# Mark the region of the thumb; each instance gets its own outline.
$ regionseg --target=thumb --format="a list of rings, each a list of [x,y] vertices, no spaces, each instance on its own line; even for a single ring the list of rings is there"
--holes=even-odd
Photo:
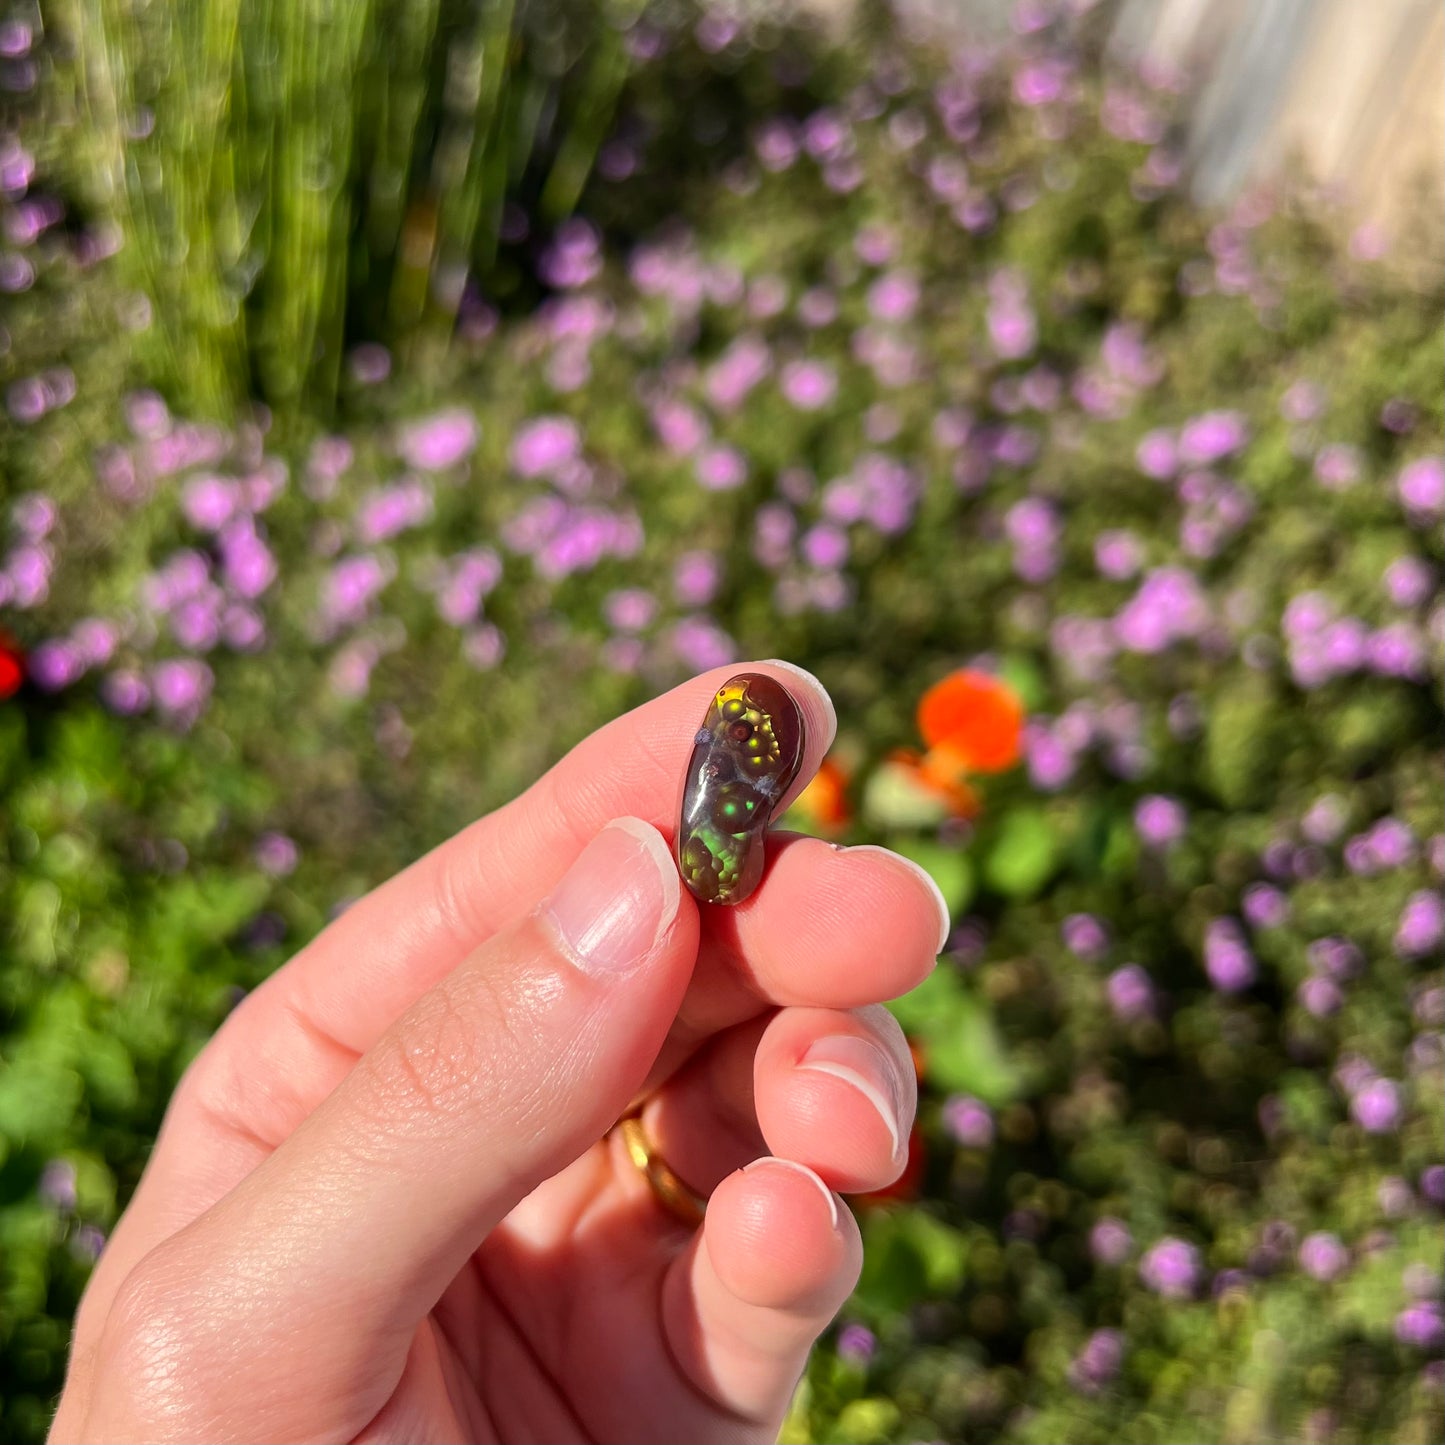
[[[531,914],[487,942],[400,1017],[288,1140],[224,1199],[145,1262],[167,1280],[202,1277],[212,1285],[192,1329],[218,1333],[221,1347],[242,1321],[225,1319],[227,1294],[236,1297],[252,1359],[271,1342],[283,1358],[305,1337],[311,1381],[368,1378],[379,1388],[376,1348],[395,1339],[398,1370],[411,1334],[489,1231],[537,1185],[569,1165],[608,1130],[640,1085],[660,1048],[688,983],[697,949],[697,913],[682,893],[668,847],[655,827],[624,817],[599,832],[546,900]],[[229,1292],[214,1286],[232,1272],[245,1287]]]

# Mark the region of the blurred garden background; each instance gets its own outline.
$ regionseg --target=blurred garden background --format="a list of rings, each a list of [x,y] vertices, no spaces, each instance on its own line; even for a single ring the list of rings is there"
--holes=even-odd
[[[783,1438],[819,1442],[1434,1442],[1445,1432],[1445,917],[1441,678],[1445,642],[1438,6],[1056,0],[801,9],[617,0],[0,0],[0,1439],[40,1440],[61,1382],[71,1313],[185,1066],[230,1006],[362,891],[524,784],[600,721],[704,666],[781,655],[818,672],[838,702],[838,746],[789,824],[901,849],[939,879],[956,926],[933,980],[894,1007],[915,1045],[924,1096],[908,1174],[888,1198],[857,1201],[868,1252],[861,1288],[808,1370]]]

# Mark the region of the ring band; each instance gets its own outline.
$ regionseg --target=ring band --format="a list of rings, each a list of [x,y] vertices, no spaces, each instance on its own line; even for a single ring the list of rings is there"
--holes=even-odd
[[[647,1181],[656,1199],[674,1218],[694,1229],[703,1222],[707,1201],[684,1183],[656,1150],[648,1138],[639,1114],[634,1113],[619,1121],[618,1130],[631,1162]]]

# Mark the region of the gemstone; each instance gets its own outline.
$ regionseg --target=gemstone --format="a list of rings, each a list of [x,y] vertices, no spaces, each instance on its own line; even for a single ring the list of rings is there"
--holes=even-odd
[[[675,855],[684,884],[700,902],[733,905],[746,899],[756,888],[764,867],[764,836],[801,764],[806,740],[802,712],[788,691],[770,676],[745,672],[730,679],[719,688],[696,735],[684,782]]]

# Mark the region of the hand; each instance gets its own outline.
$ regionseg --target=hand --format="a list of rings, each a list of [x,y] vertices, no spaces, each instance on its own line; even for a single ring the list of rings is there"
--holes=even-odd
[[[924,874],[893,853],[773,836],[764,883],[744,905],[699,908],[681,886],[668,849],[683,768],[710,695],[737,667],[706,674],[599,730],[517,800],[468,828],[355,905],[236,1009],[178,1086],[145,1176],[100,1260],[83,1301],[52,1440],[772,1441],[813,1341],[851,1292],[861,1260],[857,1226],[834,1192],[879,1188],[899,1175],[915,1105],[913,1073],[900,1029],[876,1002],[914,987],[933,966],[947,912]],[[679,1175],[711,1200],[700,1229],[682,1226],[660,1204],[609,1128],[642,1098],[647,1134]],[[832,704],[808,673],[771,663],[805,712],[810,748],[793,794],[811,777],[833,736]]]

